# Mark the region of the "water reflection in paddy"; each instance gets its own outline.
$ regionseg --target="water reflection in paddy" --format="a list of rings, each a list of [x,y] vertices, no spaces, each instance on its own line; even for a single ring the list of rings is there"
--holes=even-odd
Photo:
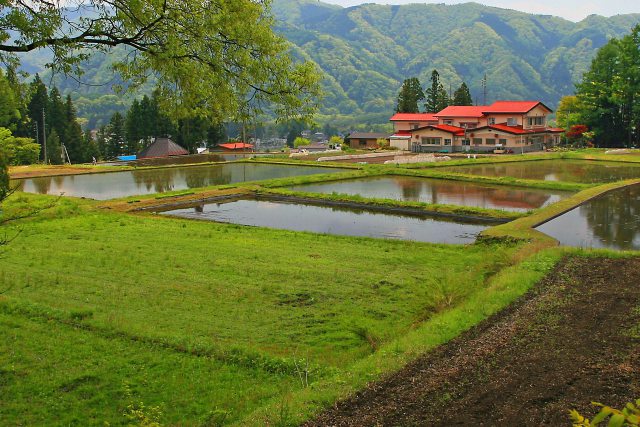
[[[371,212],[355,209],[336,208],[299,204],[253,200],[239,200],[221,204],[207,204],[192,208],[169,211],[162,214],[186,218],[282,229],[341,235],[387,238],[439,243],[472,243],[478,234],[488,226],[420,217],[402,216]]]
[[[380,198],[428,203],[452,204],[457,205],[513,211],[527,211],[545,206],[570,196],[573,193],[556,191],[526,189],[504,186],[490,186],[464,182],[401,176],[387,176],[355,179],[297,186],[291,187],[295,191],[357,195],[365,197]]]
[[[524,179],[588,183],[609,182],[640,177],[640,165],[624,163],[581,160],[541,160],[537,161],[528,161],[470,165],[441,168],[442,171],[485,176],[506,176]]]
[[[606,248],[622,250],[640,250],[640,185],[634,185],[611,192],[590,201],[560,216],[537,227],[538,230],[558,240],[561,244],[570,246],[581,247]]]
[[[156,193],[215,185],[220,185],[248,181],[261,180],[322,173],[340,172],[346,169],[332,168],[251,163],[233,163],[229,164],[194,166],[127,171],[107,173],[33,178],[11,182],[21,191],[43,194],[64,194],[69,196],[82,197],[102,200],[137,195]]]

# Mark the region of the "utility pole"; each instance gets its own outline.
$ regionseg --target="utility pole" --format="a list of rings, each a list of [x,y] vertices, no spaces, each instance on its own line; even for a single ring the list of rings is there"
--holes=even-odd
[[[483,105],[487,105],[487,76],[485,72],[483,79],[482,78],[483,97]]]
[[[43,137],[44,157],[44,162],[46,166],[48,164],[47,149],[46,132],[45,115],[45,110],[43,106],[42,111],[42,122],[43,124],[42,129]]]

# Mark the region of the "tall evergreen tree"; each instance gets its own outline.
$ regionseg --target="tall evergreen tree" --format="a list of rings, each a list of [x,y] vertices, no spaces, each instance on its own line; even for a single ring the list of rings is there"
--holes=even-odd
[[[59,138],[61,143],[66,145],[67,141],[64,139],[67,126],[67,123],[65,111],[65,106],[58,88],[54,86],[49,92],[47,113],[46,118],[47,131],[55,129]]]
[[[41,80],[38,74],[36,74],[34,79],[30,85],[29,90],[30,94],[30,100],[27,106],[27,111],[32,125],[30,136],[35,139],[42,146],[44,146],[45,124],[43,121],[43,112],[47,113],[49,101],[47,88]],[[45,150],[41,149],[41,158],[44,159]]]
[[[65,118],[66,124],[64,138],[66,148],[72,163],[82,163],[91,160],[87,156],[86,147],[84,143],[83,133],[80,125],[77,119],[75,107],[73,105],[70,95],[67,95],[64,106],[65,110]]]
[[[59,136],[56,129],[54,127],[47,136],[47,158],[45,159],[45,163],[58,165],[63,163],[62,159],[62,155],[61,144]]]
[[[461,106],[469,106],[473,105],[473,101],[468,87],[465,82],[462,82],[461,86],[455,91],[453,96],[452,105]]]
[[[442,83],[440,82],[438,86],[437,97],[435,112],[438,112],[444,109],[450,105],[450,100],[449,96]]]
[[[431,86],[427,88],[425,95],[426,95],[426,99],[425,108],[427,113],[435,113],[441,110],[438,108],[442,105],[443,101],[441,92],[445,90],[444,89],[440,81],[438,71],[434,69],[430,78]]]
[[[129,152],[138,152],[142,147],[140,141],[149,136],[144,133],[144,127],[141,103],[136,99],[134,99],[131,106],[126,114],[125,123],[127,147]]]
[[[127,149],[126,145],[126,141],[124,117],[117,111],[112,117],[109,123],[107,131],[107,139],[105,145],[105,156],[107,159],[114,158],[120,155],[135,154],[124,151]]]
[[[396,113],[419,113],[419,102],[424,100],[425,96],[418,78],[414,77],[413,78],[405,79],[400,90],[397,101]]]

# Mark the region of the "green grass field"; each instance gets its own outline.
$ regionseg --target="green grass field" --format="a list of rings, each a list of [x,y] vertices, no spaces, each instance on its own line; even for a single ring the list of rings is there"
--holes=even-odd
[[[529,227],[621,183],[597,187],[578,184],[552,183],[583,192],[512,223],[490,229],[481,243],[461,246],[312,234],[178,219],[149,214],[135,215],[107,208],[116,204],[15,193],[2,207],[6,215],[55,203],[53,207],[3,228],[14,240],[0,252],[0,425],[148,425],[155,420],[164,425],[295,425],[327,405],[402,366],[427,350],[449,340],[516,299],[551,269],[568,249],[546,249],[554,243]],[[370,167],[345,173],[344,177],[393,173],[440,177],[437,168],[423,169]],[[506,178],[458,177],[475,181],[543,187],[549,184]],[[326,175],[265,182],[267,188],[330,178]]]
[[[210,411],[228,411],[227,421],[240,419],[261,404],[302,387],[296,370],[310,369],[309,383],[322,380],[377,352],[384,345],[411,332],[433,316],[451,309],[487,285],[486,279],[501,269],[515,249],[492,245],[453,246],[311,234],[110,212],[95,208],[91,203],[64,199],[38,217],[19,224],[22,233],[2,252],[0,280],[0,308],[3,336],[1,345],[2,395],[11,397],[0,411],[1,424],[18,424],[26,420],[47,420],[53,424],[72,424],[76,420],[126,422],[126,383],[144,405],[161,407],[163,423],[199,424]],[[50,198],[16,194],[6,208],[43,203]]]

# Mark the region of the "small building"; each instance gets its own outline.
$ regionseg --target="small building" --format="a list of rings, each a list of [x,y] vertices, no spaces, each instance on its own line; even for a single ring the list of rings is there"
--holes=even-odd
[[[222,149],[224,151],[236,152],[249,151],[253,151],[254,145],[242,142],[230,142],[232,143],[218,144],[218,147]]]
[[[165,157],[185,155],[190,154],[187,150],[174,142],[170,138],[164,137],[157,138],[148,146],[137,154],[137,159]]]
[[[361,132],[353,132],[346,137],[346,141],[351,148],[358,149],[375,149],[379,148],[378,143],[378,139],[382,139],[389,140],[389,134],[385,133]]]

